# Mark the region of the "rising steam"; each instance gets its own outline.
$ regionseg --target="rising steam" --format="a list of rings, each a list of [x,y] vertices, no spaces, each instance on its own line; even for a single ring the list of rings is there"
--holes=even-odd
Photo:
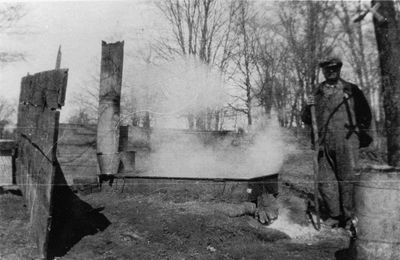
[[[290,148],[283,140],[282,131],[278,125],[264,120],[260,120],[262,127],[254,127],[250,132],[243,136],[233,133],[223,137],[211,133],[175,132],[169,132],[164,129],[165,125],[159,123],[160,116],[165,115],[181,116],[190,113],[194,114],[209,109],[221,108],[226,104],[228,96],[225,92],[227,86],[218,70],[213,69],[208,65],[194,58],[181,58],[167,64],[156,66],[147,66],[137,83],[137,90],[131,93],[138,97],[139,93],[152,102],[143,103],[141,107],[146,107],[158,121],[156,126],[153,130],[151,137],[152,154],[146,160],[145,167],[148,175],[175,177],[230,178],[250,178],[274,174],[278,172]]]
[[[167,133],[162,131],[156,132],[152,135],[152,145],[153,151],[147,161],[145,167],[148,171],[145,175],[176,177],[215,178],[238,178],[247,179],[275,174],[280,170],[286,156],[293,148],[283,140],[283,136],[278,126],[271,124],[256,132],[241,136],[234,134],[222,137],[203,134],[204,135],[183,132]]]

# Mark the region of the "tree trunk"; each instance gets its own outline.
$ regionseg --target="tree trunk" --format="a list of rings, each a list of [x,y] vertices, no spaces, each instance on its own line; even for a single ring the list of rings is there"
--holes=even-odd
[[[208,108],[206,114],[206,130],[211,131],[212,129],[211,125],[212,123],[213,113],[212,109]]]
[[[220,116],[220,112],[221,111],[217,110],[214,112],[215,116],[215,121],[214,130],[217,131],[219,130]]]
[[[377,132],[376,123],[376,114],[379,110],[374,103],[374,96],[375,92],[373,86],[372,86],[368,77],[368,69],[366,60],[365,56],[364,45],[364,38],[361,23],[357,23],[355,24],[351,22],[351,18],[345,3],[344,0],[342,0],[341,3],[344,14],[342,20],[342,24],[346,33],[348,37],[348,44],[350,48],[351,54],[353,58],[353,62],[352,66],[356,74],[358,79],[359,87],[368,94],[369,103],[373,111],[372,114],[371,131],[370,131],[374,141],[373,146],[375,147],[379,147],[379,140]],[[361,2],[359,2],[358,6],[358,10],[361,14]]]
[[[388,164],[392,166],[400,166],[400,38],[399,27],[396,18],[396,13],[393,1],[384,1],[372,1],[372,5],[379,3],[382,5],[376,11],[386,19],[379,21],[375,15],[373,20],[378,49],[382,81],[383,102],[385,114],[385,123],[387,135]]]
[[[189,129],[192,130],[194,129],[194,118],[193,114],[188,114],[187,118],[188,122]]]
[[[250,72],[251,74],[250,67],[250,59],[251,59],[249,43],[249,38],[247,32],[246,25],[247,21],[246,12],[246,5],[248,4],[246,1],[242,0],[241,3],[241,27],[243,38],[243,47],[244,69],[245,84],[246,94],[246,99],[247,115],[248,125],[251,126],[252,124],[252,98],[251,91]]]
[[[267,118],[271,118],[271,113],[273,102],[273,90],[272,81],[268,79],[271,78],[266,76],[263,88],[263,94],[262,101],[263,99],[264,110],[266,114]],[[267,75],[267,72],[266,73]]]
[[[307,34],[307,42],[309,46],[308,53],[309,51],[308,60],[308,69],[307,74],[306,89],[307,93],[312,93],[314,89],[316,80],[316,70],[317,52],[316,54],[317,48],[317,42],[316,44],[317,38],[316,31],[318,15],[317,8],[317,4],[311,1],[308,1],[308,13],[309,11]]]
[[[198,130],[202,130],[202,131],[206,130],[205,116],[204,114],[206,113],[202,112],[199,112],[196,116],[196,129]]]
[[[361,25],[360,23],[357,27],[358,37],[358,43],[360,51],[361,67],[362,72],[365,84],[365,89],[367,90],[369,99],[369,103],[371,107],[372,111],[372,113],[371,132],[370,130],[373,140],[373,146],[378,149],[381,145],[377,129],[377,125],[376,116],[378,112],[379,114],[379,103],[375,105],[375,101],[374,97],[376,94],[375,89],[372,85],[368,77],[368,69],[366,60],[365,56],[364,45],[364,39]]]

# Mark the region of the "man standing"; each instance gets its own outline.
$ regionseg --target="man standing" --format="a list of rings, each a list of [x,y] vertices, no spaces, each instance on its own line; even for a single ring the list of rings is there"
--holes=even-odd
[[[311,117],[310,106],[315,105],[316,116],[316,120],[319,132],[319,144],[320,150],[318,154],[319,171],[318,186],[323,201],[328,211],[329,218],[323,222],[329,226],[333,227],[338,226],[344,227],[350,223],[354,216],[354,182],[355,178],[354,169],[357,163],[358,157],[358,149],[369,145],[372,140],[365,132],[369,127],[371,122],[371,111],[367,101],[361,90],[354,84],[347,82],[340,78],[342,62],[339,58],[332,57],[323,61],[319,64],[326,80],[320,84],[318,86],[311,97],[309,97],[308,104],[303,110],[302,119],[305,124],[311,125],[312,122]]]

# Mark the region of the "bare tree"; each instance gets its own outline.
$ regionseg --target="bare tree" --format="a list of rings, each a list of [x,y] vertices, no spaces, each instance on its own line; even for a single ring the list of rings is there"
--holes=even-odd
[[[139,83],[132,80],[138,74],[129,70],[127,70],[128,74],[124,83],[123,88],[131,92],[127,95],[125,95],[121,101],[123,106],[122,113],[122,118],[130,118],[132,125],[137,126],[142,126],[146,129],[150,129],[152,118],[150,111],[159,100],[157,90],[157,86],[150,86],[147,80],[146,72],[141,76],[145,78]],[[155,53],[151,45],[149,45],[133,54],[134,58],[137,59],[144,71],[149,71],[150,67],[156,65],[156,58]]]
[[[0,97],[0,120],[3,121],[11,121],[16,112],[16,107],[14,103],[14,102],[8,100],[2,97]]]
[[[88,124],[94,123],[93,120],[84,109],[79,109],[76,114],[73,115],[68,118],[68,123],[73,124],[87,125]]]
[[[91,122],[97,122],[98,115],[99,93],[99,81],[100,83],[99,75],[92,75],[90,79],[82,84],[82,89],[78,93],[74,93],[72,100],[72,104],[77,108],[74,115],[71,116],[71,119],[68,119],[69,121],[76,117],[84,110],[85,114]]]
[[[19,3],[12,3],[14,4],[6,3],[0,3],[0,34],[6,35],[4,34],[21,33],[19,28],[17,26],[18,22],[26,15],[27,11],[24,5]],[[4,64],[19,61],[25,59],[25,54],[21,52],[17,51],[6,51],[0,50],[0,64]]]
[[[247,122],[249,126],[253,124],[252,112],[254,93],[254,73],[256,68],[255,64],[257,63],[256,58],[257,54],[256,54],[259,36],[258,35],[257,25],[254,21],[256,18],[256,13],[252,10],[250,1],[244,0],[240,0],[237,2],[238,6],[238,11],[235,17],[237,39],[237,54],[234,59],[238,74],[236,77],[236,84],[244,93],[244,95],[239,94],[235,96],[236,98],[244,103],[244,107],[240,107],[240,104],[231,104],[231,107],[235,110],[246,114],[247,118]]]
[[[296,126],[301,126],[300,111],[306,93],[310,93],[318,81],[319,70],[317,64],[318,60],[331,52],[335,45],[339,36],[332,22],[334,13],[335,3],[324,1],[313,1],[299,2],[284,2],[280,3],[280,21],[283,31],[282,35],[286,40],[288,47],[288,61],[291,66],[285,68],[285,72],[292,74],[288,79],[295,77],[297,85],[293,94],[287,97],[290,98],[291,114],[290,125],[292,125],[294,120]],[[288,87],[292,87],[289,83]]]
[[[160,38],[155,46],[158,55],[166,60],[171,60],[179,56],[194,56],[210,66],[218,67],[222,74],[228,70],[229,60],[233,54],[234,42],[231,38],[235,36],[232,32],[233,28],[232,24],[233,22],[232,18],[235,12],[235,6],[233,2],[228,2],[220,0],[168,0],[157,3],[159,8],[167,20],[172,34]],[[195,120],[197,129],[211,129],[211,119],[215,116],[216,125],[218,125],[220,111],[208,108],[204,111],[201,111],[194,116],[191,112],[187,116],[190,129],[194,124]]]
[[[371,104],[373,112],[373,118],[371,126],[372,133],[375,145],[380,147],[375,118],[379,117],[380,106],[379,102],[376,102],[379,89],[377,79],[376,66],[370,68],[367,63],[367,56],[373,58],[371,64],[376,64],[378,63],[377,59],[376,48],[370,48],[376,44],[370,41],[375,40],[370,37],[365,37],[365,31],[361,22],[353,23],[352,18],[363,12],[363,7],[360,1],[358,3],[341,1],[339,7],[336,12],[336,16],[338,17],[344,32],[344,39],[340,42],[344,44],[344,52],[350,52],[350,63],[356,76],[357,82],[360,88],[364,90],[368,95],[370,104]],[[370,53],[367,52],[366,44],[367,46]],[[366,33],[372,34],[371,30]]]
[[[17,106],[15,102],[10,101],[2,97],[0,97],[0,138],[4,138],[3,133],[4,135],[4,130],[6,126],[14,121],[14,117],[16,114],[16,110]]]
[[[276,89],[282,79],[278,77],[282,69],[283,62],[285,62],[287,57],[286,53],[287,47],[282,39],[275,30],[276,29],[267,26],[267,31],[260,33],[257,42],[256,58],[255,65],[257,73],[256,88],[256,92],[255,96],[264,110],[267,117],[270,118],[272,109],[274,105],[276,93]]]
[[[217,65],[223,68],[226,66],[226,61],[229,57],[231,51],[229,38],[232,37],[232,17],[235,11],[233,2],[229,2],[218,0],[167,0],[158,2],[158,7],[167,20],[172,34],[165,35],[160,37],[155,45],[155,49],[160,56],[167,60],[173,59],[178,55],[192,55],[198,57],[207,64]]]
[[[20,28],[17,26],[19,21],[24,17],[27,12],[23,4],[13,3],[0,3],[0,35],[4,36],[8,34],[17,33],[21,33]],[[0,129],[0,133],[1,133],[5,125],[11,123],[16,112],[17,107],[16,103],[0,97],[0,125],[3,127]],[[6,64],[22,60],[25,58],[25,54],[21,52],[15,51],[8,51],[0,50],[0,66],[4,66]]]

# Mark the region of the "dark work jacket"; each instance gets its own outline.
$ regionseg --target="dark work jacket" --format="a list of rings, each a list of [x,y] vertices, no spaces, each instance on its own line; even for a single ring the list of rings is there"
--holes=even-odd
[[[358,135],[360,143],[360,147],[366,147],[372,142],[372,138],[367,134],[371,123],[372,116],[370,107],[362,91],[358,87],[357,85],[350,83],[340,79],[340,80],[343,85],[343,90],[353,101],[354,107],[350,108],[354,111],[355,119],[354,123],[358,129]],[[310,106],[308,105],[303,108],[302,113],[302,120],[305,124],[310,125],[312,124]],[[323,88],[326,83],[325,81],[318,85],[314,93],[315,98],[317,101],[319,95],[323,95]],[[320,131],[320,136],[324,129],[324,125],[318,126]],[[342,104],[343,107],[346,104]]]

